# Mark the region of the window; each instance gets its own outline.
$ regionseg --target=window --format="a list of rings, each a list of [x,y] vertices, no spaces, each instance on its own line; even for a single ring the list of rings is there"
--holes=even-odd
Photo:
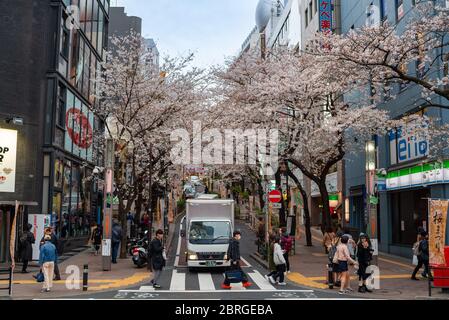
[[[388,11],[387,2],[390,0],[380,0],[380,4],[381,18],[382,21],[386,21],[388,18]]]
[[[77,30],[75,28],[73,29],[72,38],[71,54],[70,73],[70,83],[74,86],[76,85],[77,81],[77,72],[79,60],[79,46],[80,36]]]
[[[56,110],[55,121],[56,125],[57,125],[63,128],[65,124],[65,117],[66,93],[66,89],[64,85],[63,84],[59,84],[58,89],[58,100],[56,106]]]
[[[404,5],[403,0],[395,0],[396,10],[396,21],[397,21],[401,20],[404,15]]]
[[[306,9],[305,12],[305,25],[307,29],[309,22],[309,18],[308,9]]]
[[[443,71],[443,77],[449,77],[449,53],[443,57],[443,64],[444,62]],[[445,85],[446,90],[447,89],[449,88],[449,84]]]
[[[309,12],[309,20],[312,21],[313,17],[313,3],[312,0],[309,4],[309,10],[308,8]]]

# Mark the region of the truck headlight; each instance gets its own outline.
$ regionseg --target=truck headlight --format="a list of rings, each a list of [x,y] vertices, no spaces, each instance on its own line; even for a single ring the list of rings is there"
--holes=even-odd
[[[228,256],[229,255],[225,254],[223,260],[228,260]]]
[[[198,260],[198,257],[196,253],[194,252],[188,252],[188,260]]]

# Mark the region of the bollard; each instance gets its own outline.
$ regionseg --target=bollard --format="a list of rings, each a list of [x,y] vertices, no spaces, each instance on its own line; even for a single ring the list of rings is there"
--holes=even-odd
[[[88,289],[88,265],[86,265],[88,264],[84,265],[83,276],[83,291],[87,291]]]

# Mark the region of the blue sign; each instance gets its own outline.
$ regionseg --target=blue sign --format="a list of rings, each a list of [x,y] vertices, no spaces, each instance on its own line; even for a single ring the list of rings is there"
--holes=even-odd
[[[418,137],[410,133],[403,133],[401,129],[394,131],[390,131],[389,136],[390,145],[390,149],[391,165],[397,164],[421,158],[427,157],[429,154],[429,144],[427,140],[423,137]]]
[[[330,0],[319,0],[319,28],[320,32],[332,32],[332,1]]]

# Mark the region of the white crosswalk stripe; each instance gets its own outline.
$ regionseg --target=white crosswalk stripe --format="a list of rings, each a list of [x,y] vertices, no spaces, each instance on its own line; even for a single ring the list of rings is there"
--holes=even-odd
[[[198,273],[198,278],[200,289],[200,291],[204,291],[215,290],[215,286],[213,281],[212,276],[210,273]]]
[[[276,290],[276,288],[270,283],[261,275],[259,271],[255,270],[252,272],[248,273],[249,276],[260,289],[265,290]]]
[[[170,291],[185,291],[186,274],[184,273],[180,273],[176,270],[173,270],[170,287]]]

